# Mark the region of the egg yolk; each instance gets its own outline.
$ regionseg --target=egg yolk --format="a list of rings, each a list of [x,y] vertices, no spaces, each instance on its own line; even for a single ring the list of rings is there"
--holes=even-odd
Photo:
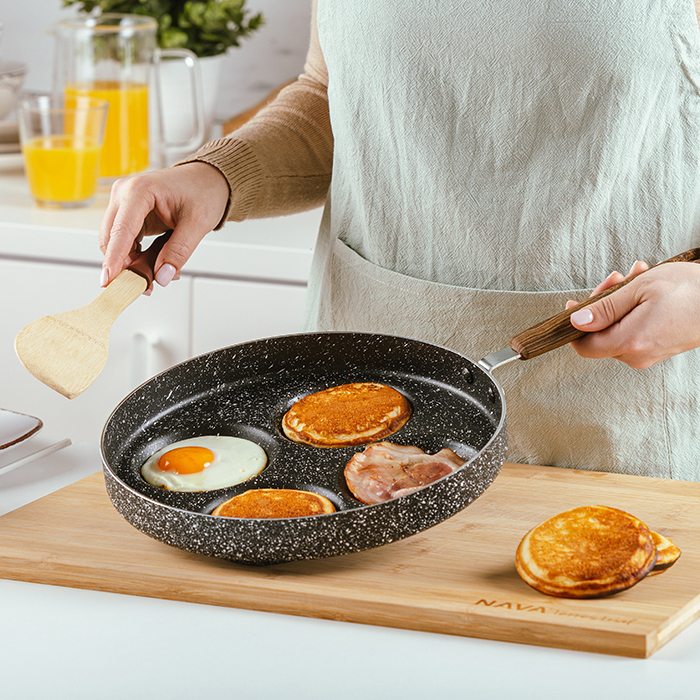
[[[207,448],[195,446],[185,446],[168,451],[159,458],[158,463],[158,468],[162,471],[169,471],[179,474],[191,474],[203,471],[207,467],[214,461],[214,453]]]

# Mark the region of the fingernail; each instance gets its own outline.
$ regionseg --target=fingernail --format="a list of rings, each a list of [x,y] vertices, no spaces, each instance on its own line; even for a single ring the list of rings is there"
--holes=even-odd
[[[176,273],[176,268],[172,265],[168,263],[164,263],[160,268],[156,274],[155,278],[159,285],[163,287],[167,286],[171,282],[173,278]]]
[[[103,267],[101,271],[100,280],[100,286],[103,287],[107,286],[107,285],[109,278],[109,272],[108,268],[104,267]]]
[[[586,325],[592,322],[594,319],[593,313],[588,308],[584,308],[572,313],[570,318],[572,322],[578,325]]]

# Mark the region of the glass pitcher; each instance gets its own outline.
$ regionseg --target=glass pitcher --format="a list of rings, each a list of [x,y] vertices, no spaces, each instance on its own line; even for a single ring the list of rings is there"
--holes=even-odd
[[[55,32],[57,41],[53,91],[66,97],[85,96],[107,100],[109,107],[99,176],[110,179],[145,171],[151,161],[153,148],[197,149],[204,139],[203,103],[199,68],[195,54],[187,49],[158,49],[156,45],[157,22],[153,17],[107,13],[94,17],[79,17],[58,22]],[[157,73],[162,58],[182,58],[190,73],[191,94],[195,121],[191,139],[174,143],[150,144],[149,133],[159,132],[149,128],[149,93],[155,92],[158,116],[164,114]]]

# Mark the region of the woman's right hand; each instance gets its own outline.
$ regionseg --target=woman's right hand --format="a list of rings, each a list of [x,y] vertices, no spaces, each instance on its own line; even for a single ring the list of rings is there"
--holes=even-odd
[[[142,238],[146,235],[160,234],[171,228],[173,233],[158,256],[154,268],[156,281],[162,286],[179,277],[180,271],[204,236],[219,224],[226,208],[229,196],[228,182],[218,168],[202,162],[193,162],[116,181],[113,186],[109,203],[100,227],[99,244],[104,257],[101,286],[109,284],[140,252]]]

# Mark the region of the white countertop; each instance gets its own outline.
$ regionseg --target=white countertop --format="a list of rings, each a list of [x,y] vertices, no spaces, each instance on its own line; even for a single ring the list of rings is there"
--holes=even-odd
[[[658,699],[696,700],[700,665],[700,623],[693,624],[648,659],[642,660],[291,616],[0,580],[0,696],[9,700],[122,700],[220,697],[257,700],[395,698],[405,700],[452,697],[503,700],[559,700]],[[101,469],[98,445],[80,442],[0,477],[0,515]]]
[[[100,184],[93,206],[81,209],[61,210],[40,208],[34,204],[25,179],[21,154],[0,155],[0,256],[19,259],[26,258],[100,266],[103,259],[98,247],[98,232],[103,213],[108,203],[110,186]],[[304,283],[307,279],[322,209],[314,210],[280,218],[251,220],[239,223],[228,222],[222,229],[209,233],[200,244],[184,269],[186,273],[212,277],[222,276]]]

